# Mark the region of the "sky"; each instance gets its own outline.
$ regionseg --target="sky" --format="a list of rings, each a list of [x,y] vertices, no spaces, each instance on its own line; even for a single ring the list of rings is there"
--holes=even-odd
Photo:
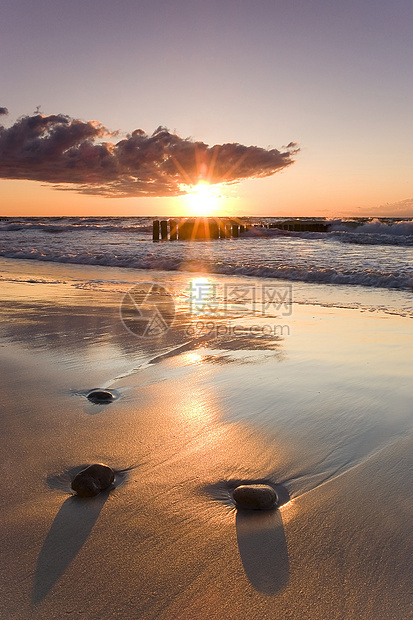
[[[413,216],[413,129],[412,114],[413,3],[409,0],[365,0],[338,2],[331,0],[147,0],[28,1],[2,0],[0,7],[0,216],[98,215],[185,215],[203,207],[212,214],[295,216]]]

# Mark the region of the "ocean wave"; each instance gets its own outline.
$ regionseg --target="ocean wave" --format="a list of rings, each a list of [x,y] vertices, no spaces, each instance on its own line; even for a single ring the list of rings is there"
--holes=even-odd
[[[333,236],[343,243],[350,243],[364,245],[388,245],[413,246],[413,220],[402,220],[398,221],[390,220],[386,221],[375,219],[367,222],[361,223],[356,220],[347,221],[339,220],[333,220],[329,226],[329,235]]]
[[[294,231],[275,228],[267,228],[268,225],[280,224],[281,218],[254,218],[253,226],[249,231],[242,234],[242,238],[267,238],[286,237],[306,239],[310,240],[332,238],[342,243],[361,245],[384,245],[413,246],[413,219],[396,220],[391,218],[366,220],[356,219],[340,219],[322,220],[327,226],[327,232]],[[52,235],[66,233],[111,233],[138,234],[148,239],[152,232],[152,217],[137,217],[63,218],[6,218],[0,221],[0,232],[11,233],[15,232],[23,234],[27,231],[37,231]],[[290,222],[306,223],[304,218],[289,218]]]
[[[391,219],[384,221],[376,219],[366,222],[362,222],[358,220],[340,220],[334,219],[323,222],[327,225],[327,230],[323,232],[301,231],[285,230],[260,226],[253,227],[241,236],[245,238],[268,238],[287,237],[314,240],[332,238],[342,243],[364,245],[386,245],[413,246],[413,220],[407,220],[395,221]],[[269,218],[265,221],[265,225],[277,223]],[[294,218],[288,220],[293,222]]]
[[[147,222],[138,222],[130,224],[120,222],[112,223],[99,223],[91,221],[75,221],[71,223],[54,221],[45,221],[41,222],[35,221],[14,220],[12,221],[0,221],[0,231],[11,232],[30,231],[35,230],[48,233],[81,232],[95,231],[106,232],[140,233],[145,232],[152,232],[152,224]],[[103,218],[98,221],[106,222]]]
[[[406,236],[413,235],[413,219],[399,220],[388,219],[384,220],[375,218],[370,221],[362,222],[355,220],[331,220],[328,230],[333,231],[355,232],[359,234],[363,234],[367,233],[372,234],[384,234],[394,236]]]
[[[92,253],[85,250],[77,253],[64,252],[17,249],[1,250],[0,255],[7,258],[57,262],[64,263],[164,271],[183,271],[213,273],[225,275],[242,276],[277,279],[338,285],[359,285],[367,287],[407,290],[413,290],[413,271],[406,269],[401,269],[397,271],[363,268],[355,269],[312,266],[274,265],[256,264],[246,261],[231,261],[196,259],[183,258],[181,253],[170,254],[162,256],[152,252],[140,256],[117,253],[106,251],[98,253]]]

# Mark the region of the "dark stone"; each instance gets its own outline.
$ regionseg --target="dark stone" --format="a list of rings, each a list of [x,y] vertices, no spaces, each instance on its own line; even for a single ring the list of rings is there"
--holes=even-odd
[[[110,391],[106,390],[92,390],[87,396],[88,399],[93,402],[98,403],[106,403],[112,401],[114,398],[113,394]]]
[[[266,510],[274,508],[278,502],[278,498],[276,492],[271,486],[264,484],[252,484],[250,485],[239,485],[233,492],[233,498],[238,508],[257,510]]]
[[[81,497],[90,497],[98,495],[102,491],[110,487],[114,481],[115,475],[113,470],[109,467],[103,464],[93,464],[80,472],[76,475],[71,484],[71,488]]]

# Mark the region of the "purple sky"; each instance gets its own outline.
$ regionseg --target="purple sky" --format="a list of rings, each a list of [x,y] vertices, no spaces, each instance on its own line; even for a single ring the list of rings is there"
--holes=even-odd
[[[210,145],[232,143],[280,150],[294,140],[301,146],[293,164],[270,177],[244,180],[223,190],[230,208],[241,213],[279,214],[383,214],[413,215],[412,144],[413,123],[411,118],[413,42],[412,38],[413,6],[412,0],[337,2],[322,0],[196,1],[81,1],[39,0],[35,3],[4,2],[0,14],[0,44],[2,63],[0,82],[0,105],[8,108],[9,114],[0,118],[7,129],[22,115],[34,113],[38,105],[43,115],[62,114],[84,121],[94,120],[119,133],[115,143],[139,127],[149,134],[161,125],[180,135]],[[140,214],[179,209],[179,198],[109,198],[54,190],[25,179],[0,181],[1,212],[42,214],[42,205],[54,205],[55,212]]]

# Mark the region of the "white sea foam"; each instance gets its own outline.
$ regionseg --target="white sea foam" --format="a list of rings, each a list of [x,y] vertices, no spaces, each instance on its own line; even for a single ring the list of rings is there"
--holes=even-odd
[[[341,219],[321,220],[327,227],[327,231],[323,233],[317,232],[297,232],[280,230],[275,228],[264,228],[268,224],[275,224],[284,218],[250,218],[251,222],[256,224],[263,223],[263,227],[258,226],[245,233],[244,237],[277,237],[281,236],[298,237],[313,239],[334,236],[345,243],[413,245],[413,219],[396,220],[392,218],[372,219],[368,221],[357,219]],[[117,232],[148,235],[152,229],[152,218],[144,217],[114,218],[116,217],[88,218],[75,217],[71,218],[58,217],[60,218],[4,218],[0,220],[0,231],[16,232],[28,230],[35,230],[53,234],[67,232]],[[306,222],[305,218],[290,218],[289,221]]]
[[[98,253],[83,251],[78,253],[68,252],[48,252],[32,249],[17,248],[6,251],[1,251],[0,254],[7,258],[27,259],[76,264],[93,265],[164,271],[177,271],[183,269],[189,271],[205,271],[212,273],[227,275],[247,276],[329,284],[344,284],[393,289],[402,289],[411,290],[413,286],[413,268],[409,271],[405,270],[363,269],[345,269],[338,267],[275,265],[237,263],[233,261],[227,262],[217,262],[206,260],[190,260],[181,256],[138,256],[125,255],[106,252]]]
[[[376,218],[364,223],[357,222],[356,220],[333,220],[329,227],[329,231],[335,231],[354,232],[358,234],[383,234],[393,236],[413,236],[413,220],[408,219],[396,221],[389,218],[386,222]]]
[[[174,242],[153,244],[151,233],[151,220],[147,218],[18,218],[0,222],[0,255],[9,258],[162,271],[201,271],[218,274],[321,283],[332,285],[357,285],[368,287],[411,291],[413,287],[413,221],[373,220],[369,222],[338,220],[330,221],[328,233],[296,232],[256,227],[249,234],[249,238],[208,242]],[[275,222],[274,218],[267,218],[267,223]]]

